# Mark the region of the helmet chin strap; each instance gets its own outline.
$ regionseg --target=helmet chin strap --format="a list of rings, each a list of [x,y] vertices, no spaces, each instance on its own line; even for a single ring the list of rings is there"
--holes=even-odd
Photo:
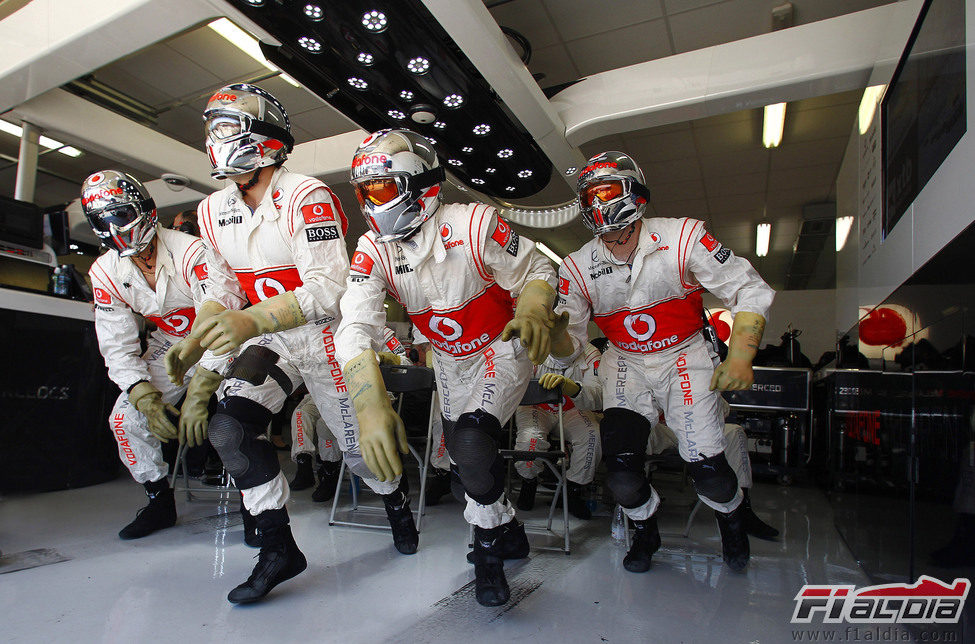
[[[259,180],[262,171],[265,167],[258,167],[254,172],[252,178],[243,184],[237,184],[238,188],[243,195],[246,195],[247,191],[254,187]]]

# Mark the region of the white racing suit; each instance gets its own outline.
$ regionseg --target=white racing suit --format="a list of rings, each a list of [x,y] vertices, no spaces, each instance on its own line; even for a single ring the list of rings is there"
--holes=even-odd
[[[175,405],[185,393],[186,387],[173,385],[167,376],[164,357],[170,347],[188,334],[195,318],[194,302],[200,302],[204,296],[206,268],[203,247],[199,239],[184,233],[157,226],[156,233],[157,246],[155,275],[156,285],[154,290],[130,258],[121,258],[118,253],[110,250],[96,259],[89,270],[95,303],[95,324],[99,347],[108,368],[109,376],[122,390],[109,418],[110,427],[117,441],[120,457],[137,483],[157,482],[167,475],[168,467],[163,459],[160,441],[149,431],[147,419],[128,400],[128,390],[140,381],[147,381],[162,393],[163,402]],[[137,313],[158,327],[148,338],[146,351],[141,351]]]
[[[261,202],[253,213],[245,203],[237,186],[233,183],[203,200],[197,210],[209,269],[207,297],[232,310],[292,290],[308,323],[299,327],[256,337],[244,343],[222,386],[220,409],[211,421],[209,437],[243,493],[244,505],[254,515],[285,506],[290,489],[264,432],[271,416],[281,409],[287,397],[304,381],[325,423],[340,435],[339,447],[346,454],[350,468],[379,494],[393,493],[399,481],[380,483],[369,471],[358,452],[358,424],[335,353],[334,333],[339,321],[339,303],[349,266],[344,239],[347,223],[339,201],[323,182],[277,168]]]
[[[438,410],[436,411],[433,420],[431,444],[430,466],[437,469],[446,471],[450,470],[450,460],[447,451],[442,417]],[[428,344],[429,346],[430,342],[416,326],[413,326],[413,345]],[[436,389],[432,394],[435,399],[434,406],[435,411],[440,409],[439,398]]]
[[[558,373],[580,384],[580,391],[575,397],[563,396],[563,426],[565,438],[571,451],[566,477],[569,481],[582,485],[592,482],[601,456],[598,422],[591,410],[601,409],[602,390],[596,371],[600,358],[598,350],[587,343],[584,351],[568,369],[563,369],[558,360],[550,357],[543,365],[536,367],[534,377],[547,373]],[[551,446],[549,435],[558,436],[558,406],[553,404],[540,404],[529,406],[519,406],[515,415],[517,430],[515,449],[527,451],[547,451]],[[535,478],[541,468],[535,466],[534,461],[520,461],[515,463],[515,468],[520,476],[527,479]]]
[[[511,521],[515,511],[503,494],[504,465],[497,450],[502,424],[512,416],[530,380],[532,365],[519,341],[502,342],[499,335],[513,316],[513,300],[527,283],[535,279],[554,280],[553,271],[530,240],[522,239],[487,204],[445,204],[408,240],[381,244],[371,232],[360,237],[342,306],[343,319],[337,341],[340,362],[348,361],[370,348],[379,349],[384,318],[383,300],[387,292],[405,307],[413,323],[432,344],[441,411],[446,425],[446,442],[467,494],[466,520],[488,530]]]
[[[322,461],[336,463],[343,457],[336,438],[323,420],[311,396],[307,393],[292,413],[291,424],[292,436],[291,457],[296,463],[298,454],[317,454]],[[406,361],[406,351],[391,329],[384,327],[384,349]]]
[[[703,320],[702,291],[707,288],[735,313],[746,310],[766,317],[774,293],[745,259],[739,258],[705,231],[703,222],[684,218],[645,218],[631,265],[616,261],[598,237],[564,259],[559,274],[559,310],[570,313],[569,332],[577,346],[585,344],[587,323],[592,318],[610,342],[600,362],[603,387],[604,418],[600,429],[610,488],[630,519],[643,520],[654,514],[660,500],[643,473],[643,458],[652,423],[662,411],[677,435],[679,453],[687,463],[701,501],[720,512],[732,512],[743,499],[733,472],[722,453],[727,449],[718,393],[708,390],[718,358],[702,335]]]

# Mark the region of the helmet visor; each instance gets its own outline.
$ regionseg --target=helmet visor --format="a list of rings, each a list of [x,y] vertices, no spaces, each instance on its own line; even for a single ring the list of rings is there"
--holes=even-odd
[[[113,234],[126,231],[128,227],[137,222],[140,218],[140,214],[135,204],[124,204],[108,208],[90,218],[92,226],[96,232],[104,235]]]
[[[583,208],[591,208],[596,198],[605,203],[622,195],[624,191],[622,180],[608,180],[594,183],[586,186],[580,193],[580,200]]]
[[[209,117],[205,120],[205,134],[207,138],[213,141],[223,141],[228,140],[240,135],[245,128],[240,117],[221,114],[217,114]]]
[[[378,206],[384,205],[399,196],[400,192],[398,184],[394,178],[379,178],[375,179],[367,179],[360,182],[355,185],[355,190],[360,206],[365,207],[367,203]]]

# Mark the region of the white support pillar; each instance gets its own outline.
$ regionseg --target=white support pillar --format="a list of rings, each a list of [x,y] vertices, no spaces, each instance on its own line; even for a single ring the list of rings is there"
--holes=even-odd
[[[15,199],[30,202],[34,201],[38,161],[40,129],[25,120],[22,124],[22,134],[20,144],[15,186]]]

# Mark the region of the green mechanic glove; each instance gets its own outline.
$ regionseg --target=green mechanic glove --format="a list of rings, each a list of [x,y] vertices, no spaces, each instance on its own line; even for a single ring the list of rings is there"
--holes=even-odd
[[[178,439],[180,443],[185,443],[190,447],[202,445],[206,437],[209,419],[208,406],[209,401],[223,380],[223,376],[218,373],[202,368],[197,369],[190,381],[181,410],[178,432]]]
[[[200,323],[195,323],[189,338],[198,339],[202,348],[211,350],[214,355],[224,355],[238,348],[246,341],[261,334],[281,331],[304,325],[306,320],[294,293],[290,291],[272,297],[243,310],[227,310],[212,316]]]
[[[147,418],[149,431],[163,443],[177,437],[177,428],[171,421],[169,416],[176,418],[180,412],[172,405],[165,403],[161,400],[162,393],[147,381],[140,381],[130,388],[128,398],[131,404]]]

